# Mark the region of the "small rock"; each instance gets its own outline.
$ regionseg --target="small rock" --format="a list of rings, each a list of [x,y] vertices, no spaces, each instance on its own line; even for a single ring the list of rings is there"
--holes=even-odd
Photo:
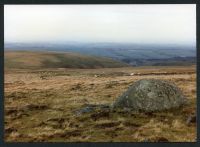
[[[88,113],[94,111],[95,109],[96,108],[92,107],[86,106],[88,107],[85,107],[77,111],[76,110],[76,115],[80,115],[84,113]]]

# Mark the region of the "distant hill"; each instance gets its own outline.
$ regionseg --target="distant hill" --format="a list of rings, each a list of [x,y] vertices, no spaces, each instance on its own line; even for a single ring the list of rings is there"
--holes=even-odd
[[[196,64],[196,49],[195,45],[183,44],[145,44],[123,43],[90,43],[70,42],[66,42],[62,43],[5,43],[5,50],[9,50],[10,47],[13,50],[24,50],[41,51],[45,51],[68,52],[79,53],[85,55],[98,56],[111,58],[115,60],[121,61],[133,66],[165,66],[187,65],[191,65]]]
[[[94,56],[84,55],[77,53],[73,53],[69,52],[63,53],[52,52],[44,51],[5,51],[4,59],[5,61],[5,68],[29,69],[52,68],[104,68],[123,67],[128,66],[127,64],[119,61],[114,60],[109,58],[103,57]]]
[[[95,55],[109,57],[119,59],[124,59],[128,58],[137,59],[161,59],[177,57],[195,57],[196,55],[196,49],[195,45],[190,45],[162,44],[147,44],[115,43],[85,43],[71,42],[67,42],[65,43],[56,43],[58,44],[52,43],[5,43],[5,50],[7,50],[10,48],[13,50],[35,50],[35,51],[39,50],[56,51],[75,52],[85,54]]]

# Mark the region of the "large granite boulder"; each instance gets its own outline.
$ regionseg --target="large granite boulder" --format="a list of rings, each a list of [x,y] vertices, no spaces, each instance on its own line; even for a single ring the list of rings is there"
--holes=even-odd
[[[117,99],[113,104],[114,109],[115,108],[130,108],[134,110],[140,110],[149,112],[154,111],[158,111],[165,110],[173,108],[177,108],[184,104],[186,102],[186,98],[183,95],[180,89],[173,84],[166,81],[153,79],[144,79],[136,82],[132,85],[129,88],[126,92],[125,92],[119,97]]]

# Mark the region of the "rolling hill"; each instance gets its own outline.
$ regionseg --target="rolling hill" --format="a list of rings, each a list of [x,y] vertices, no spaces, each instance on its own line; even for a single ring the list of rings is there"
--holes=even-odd
[[[4,58],[5,64],[5,68],[27,69],[31,69],[52,68],[100,68],[121,67],[130,66],[125,63],[108,58],[95,56],[83,55],[79,53],[73,53],[69,52],[61,53],[56,52],[40,51],[5,51]]]
[[[123,43],[90,43],[70,42],[63,43],[5,43],[5,50],[9,50],[10,47],[13,50],[28,50],[41,51],[39,50],[48,51],[53,51],[68,52],[79,53],[84,55],[99,56],[111,58],[115,60],[121,61],[133,66],[144,66],[171,65],[175,66],[178,65],[192,65],[196,64],[196,49],[195,45],[181,44],[145,44]]]

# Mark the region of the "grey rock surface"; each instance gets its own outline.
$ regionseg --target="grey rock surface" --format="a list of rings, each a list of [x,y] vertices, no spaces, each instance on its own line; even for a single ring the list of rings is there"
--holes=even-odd
[[[129,89],[125,92],[119,97],[117,99],[113,104],[113,108],[130,108],[134,110],[140,110],[149,112],[154,111],[158,111],[165,110],[173,108],[177,108],[184,104],[185,104],[186,100],[181,91],[176,85],[167,81],[154,79],[143,79],[133,83],[134,84],[129,87]]]
[[[80,115],[86,113],[94,112],[98,110],[105,111],[110,110],[110,106],[105,104],[106,105],[98,105],[88,104],[82,108],[75,111],[76,116],[77,115]]]

